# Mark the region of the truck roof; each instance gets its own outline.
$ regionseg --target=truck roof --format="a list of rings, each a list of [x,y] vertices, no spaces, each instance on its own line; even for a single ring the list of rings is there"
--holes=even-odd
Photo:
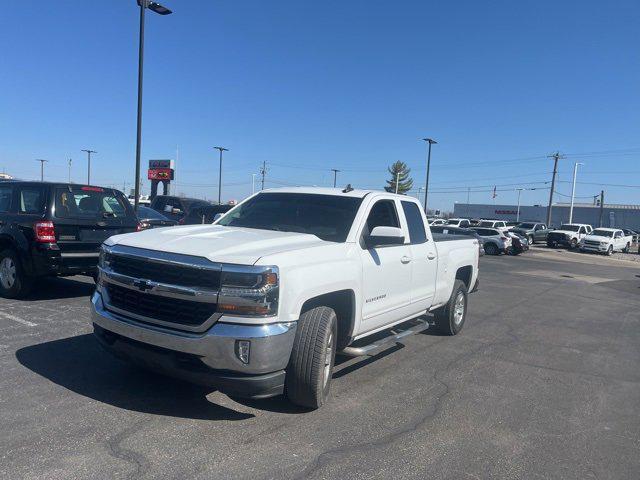
[[[281,187],[262,190],[262,192],[269,193],[290,193],[311,194],[343,196],[362,198],[371,193],[383,193],[387,195],[396,196],[403,199],[415,199],[414,197],[410,197],[403,195],[377,190],[373,190],[355,189],[345,192],[345,188],[309,187]]]

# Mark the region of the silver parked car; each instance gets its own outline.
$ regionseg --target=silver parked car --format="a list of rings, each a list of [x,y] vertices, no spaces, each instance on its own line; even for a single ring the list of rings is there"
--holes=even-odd
[[[497,255],[508,252],[512,245],[512,238],[496,228],[472,227],[473,230],[477,232],[483,240],[483,245],[486,255]]]

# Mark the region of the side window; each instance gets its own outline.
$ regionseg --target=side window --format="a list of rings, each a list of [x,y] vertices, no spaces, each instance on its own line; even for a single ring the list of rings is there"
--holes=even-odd
[[[19,213],[26,214],[41,214],[44,208],[44,196],[43,189],[39,187],[23,187],[19,189]]]
[[[463,220],[460,225],[460,226],[464,228],[468,228],[470,226],[470,222],[467,220]]]
[[[505,227],[505,222],[498,222],[496,225],[496,227]]]
[[[423,220],[419,208],[415,203],[403,201],[401,203],[407,221],[411,244],[420,244],[426,242],[427,239]]]
[[[584,227],[580,227],[578,233],[580,234],[584,234],[585,232],[586,234],[585,229]]]
[[[11,206],[12,188],[6,184],[5,186],[0,186],[0,212],[8,212]]]
[[[367,219],[367,227],[369,233],[377,226],[381,226],[400,227],[394,201],[390,200],[381,200],[374,204]]]

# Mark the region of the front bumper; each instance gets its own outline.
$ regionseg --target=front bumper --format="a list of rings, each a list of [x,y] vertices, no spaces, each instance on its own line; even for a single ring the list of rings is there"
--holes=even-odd
[[[597,245],[587,245],[583,244],[579,246],[580,251],[585,251],[601,253],[606,253],[609,247],[609,245],[603,245],[605,246]]]
[[[35,276],[63,275],[61,276],[91,273],[96,272],[99,254],[97,251],[75,252],[70,253],[66,252],[61,252],[56,244],[38,244],[32,248],[31,255],[31,262],[29,266],[29,274]]]
[[[297,323],[293,322],[262,325],[242,325],[223,322],[224,317],[204,333],[184,332],[145,324],[107,310],[103,304],[101,295],[96,291],[91,300],[94,332],[101,345],[111,353],[128,361],[170,376],[217,389],[229,394],[257,398],[269,397],[280,394],[284,391],[285,369],[288,363],[295,335]],[[238,340],[247,340],[251,342],[249,360],[245,365],[236,354]]]

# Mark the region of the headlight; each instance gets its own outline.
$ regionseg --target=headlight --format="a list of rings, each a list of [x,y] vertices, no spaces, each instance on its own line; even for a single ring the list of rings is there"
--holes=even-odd
[[[606,242],[600,242],[600,246],[606,246],[609,244]]]
[[[111,247],[108,246],[104,244],[102,244],[100,249],[99,256],[98,267],[103,268],[107,267],[110,265],[111,257]]]
[[[224,266],[221,275],[221,284],[218,302],[218,311],[222,313],[252,316],[270,316],[277,315],[279,287],[279,277],[277,267],[251,266]]]

